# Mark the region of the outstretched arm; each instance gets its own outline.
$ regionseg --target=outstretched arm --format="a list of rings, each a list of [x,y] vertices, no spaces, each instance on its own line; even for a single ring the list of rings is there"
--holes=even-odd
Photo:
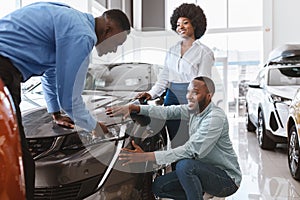
[[[124,166],[129,164],[132,163],[136,163],[150,161],[155,161],[155,157],[154,152],[144,152],[141,147],[134,143],[136,142],[132,141],[132,144],[134,148],[133,150],[125,148],[122,149],[122,153],[119,154],[119,160],[121,160],[125,161],[122,165]]]
[[[139,105],[131,104],[126,104],[128,105],[121,106],[117,106],[106,108],[106,114],[110,116],[111,117],[117,116],[122,114],[124,119],[128,117],[130,114],[130,113],[134,112],[139,113],[140,111],[140,107]]]

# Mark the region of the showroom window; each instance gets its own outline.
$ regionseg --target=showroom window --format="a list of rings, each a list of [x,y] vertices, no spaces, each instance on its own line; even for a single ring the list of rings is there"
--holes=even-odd
[[[88,1],[76,0],[19,0],[22,2],[21,6],[23,7],[32,3],[37,2],[43,1],[50,2],[59,2],[67,4],[81,11],[86,12],[88,11]]]
[[[4,16],[13,11],[17,8],[19,7],[19,2],[21,1],[17,0],[13,0],[15,1],[11,0],[10,1],[4,0],[0,0],[1,9],[0,10],[0,18],[4,17]]]

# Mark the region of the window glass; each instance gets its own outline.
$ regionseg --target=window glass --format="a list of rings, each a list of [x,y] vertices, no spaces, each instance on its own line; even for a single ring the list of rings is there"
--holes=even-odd
[[[291,67],[289,68],[277,68],[271,69],[269,70],[268,79],[268,85],[271,86],[279,86],[296,85],[300,85],[300,67]]]
[[[227,33],[205,34],[201,40],[202,42],[213,50],[216,58],[226,57],[228,61],[228,65],[251,66],[258,66],[260,63],[262,51],[261,49],[262,39],[262,33],[259,31],[254,31],[252,32],[247,32]]]
[[[1,9],[0,10],[0,18],[1,18],[8,14],[16,9],[18,5],[17,5],[16,1],[13,1],[9,0],[11,1],[4,0],[0,0]]]
[[[205,33],[203,37],[200,39],[203,43],[209,47],[214,51],[215,57],[227,57],[227,53],[228,45],[227,38],[228,38],[226,33],[209,34]]]
[[[238,106],[243,102],[237,102],[245,96],[245,92],[242,94],[240,94],[240,90],[241,84],[249,81],[256,77],[257,73],[260,68],[260,60],[262,39],[262,35],[261,31],[252,31],[250,32],[237,32],[206,34],[201,39],[202,42],[213,50],[216,60],[215,66],[220,75],[223,82],[227,80],[226,88],[224,85],[224,89],[226,92],[228,113],[238,113],[239,111]],[[228,66],[224,69],[224,60],[226,61]]]
[[[71,6],[72,7],[79,10],[79,11],[86,12],[87,12],[88,8],[88,1],[76,0],[22,0],[22,7],[23,7],[32,3],[44,1],[42,2],[57,2],[64,3]]]
[[[228,20],[229,26],[230,28],[235,27],[241,27],[258,26],[262,26],[262,7],[263,1],[259,0],[228,0]]]
[[[65,2],[62,0],[61,1],[59,0],[55,1],[55,0],[50,1],[52,0],[22,0],[22,7],[23,7],[30,4],[37,2],[41,2],[42,1],[47,2],[45,1],[50,2]]]
[[[227,11],[226,0],[198,0],[197,3],[203,10],[207,18],[207,27],[208,29],[217,28],[226,28],[227,26]]]

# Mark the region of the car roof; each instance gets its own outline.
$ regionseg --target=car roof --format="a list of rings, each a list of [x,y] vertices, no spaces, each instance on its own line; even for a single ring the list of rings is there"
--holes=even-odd
[[[285,44],[273,50],[269,55],[268,61],[268,65],[279,64],[293,64],[300,63],[300,44]]]

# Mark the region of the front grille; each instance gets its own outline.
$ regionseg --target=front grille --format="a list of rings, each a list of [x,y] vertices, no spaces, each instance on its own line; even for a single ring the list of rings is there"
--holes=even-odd
[[[94,193],[96,187],[99,182],[101,177],[102,177],[102,174],[88,179],[69,184],[51,187],[35,188],[34,197],[35,200],[73,200],[82,199]]]
[[[72,185],[56,187],[46,188],[35,188],[34,199],[39,200],[62,200],[73,200],[77,198],[81,185],[82,184],[78,183],[76,184],[72,184]]]
[[[33,157],[35,157],[39,155],[44,152],[48,151],[51,147],[54,141],[54,138],[50,137],[52,138],[47,138],[31,139],[27,139],[28,146],[31,153]]]

